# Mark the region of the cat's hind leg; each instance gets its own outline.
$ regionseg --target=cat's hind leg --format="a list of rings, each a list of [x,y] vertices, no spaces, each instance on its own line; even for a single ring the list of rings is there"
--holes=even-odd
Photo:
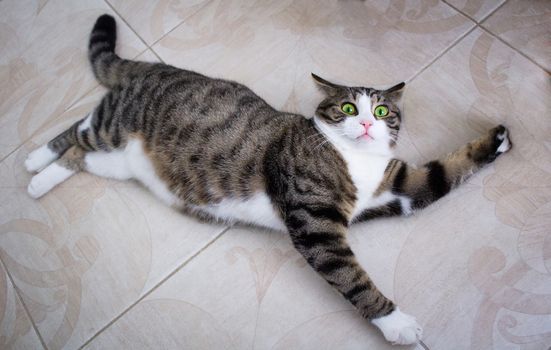
[[[73,145],[78,144],[79,138],[82,138],[81,131],[89,129],[92,117],[92,112],[88,116],[78,121],[46,144],[36,149],[30,153],[24,163],[27,170],[32,173],[40,171],[59,158]]]
[[[31,179],[27,189],[30,196],[34,198],[38,198],[42,196],[59,184],[63,182],[80,170],[82,170],[85,151],[78,146],[71,146],[58,160],[48,165]]]
[[[100,151],[96,152],[87,152],[84,158],[84,164],[85,170],[91,173],[102,177],[111,178],[119,180],[127,180],[133,177],[127,162],[127,156],[124,150],[117,149],[110,152],[104,152]]]
[[[24,164],[28,172],[36,172],[45,167],[54,161],[59,158],[59,154],[50,148],[48,144],[45,144],[40,147],[29,154]]]

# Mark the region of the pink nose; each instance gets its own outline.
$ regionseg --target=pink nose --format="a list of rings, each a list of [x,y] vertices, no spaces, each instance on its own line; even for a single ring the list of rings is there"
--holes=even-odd
[[[368,121],[362,121],[359,123],[363,125],[365,129],[365,133],[367,134],[369,129],[372,125],[372,123]]]

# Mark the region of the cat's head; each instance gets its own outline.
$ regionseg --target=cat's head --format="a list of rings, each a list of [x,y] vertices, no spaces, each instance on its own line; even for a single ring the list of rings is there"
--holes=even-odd
[[[405,84],[401,83],[384,90],[379,90],[366,87],[351,87],[334,84],[312,73],[313,78],[325,94],[325,98],[318,106],[314,117],[316,124],[333,142],[337,142],[345,147],[373,153],[388,153],[396,144],[401,121],[401,115],[397,104],[401,96]]]

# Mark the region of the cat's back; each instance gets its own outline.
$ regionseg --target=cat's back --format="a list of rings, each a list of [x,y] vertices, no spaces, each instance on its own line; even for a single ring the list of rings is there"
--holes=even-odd
[[[201,123],[207,123],[211,121],[220,121],[234,112],[245,114],[249,110],[260,108],[275,111],[265,101],[244,85],[234,81],[209,77],[196,72],[160,63],[135,62],[140,64],[126,75],[110,92],[113,96],[113,100],[118,104],[127,104],[131,102],[141,110],[140,116],[144,119],[160,120],[169,121],[174,119],[194,121]]]
[[[188,203],[200,204],[217,202],[226,197],[247,197],[264,187],[261,176],[263,155],[273,140],[285,130],[303,128],[302,123],[305,119],[301,116],[277,111],[247,87],[234,81],[211,78],[197,73],[163,65],[156,65],[136,76],[127,85],[129,92],[121,91],[120,95],[134,96],[135,103],[143,106],[137,117],[139,126],[134,134],[143,144],[159,175],[171,191]],[[141,94],[133,91],[148,91]]]

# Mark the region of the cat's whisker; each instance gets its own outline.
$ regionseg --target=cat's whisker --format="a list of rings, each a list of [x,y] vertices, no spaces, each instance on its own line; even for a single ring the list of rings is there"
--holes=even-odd
[[[322,134],[317,133],[312,135],[311,135],[306,138],[306,141],[309,141],[311,138],[324,137]]]
[[[314,151],[320,148],[324,145],[330,142],[327,140],[325,140],[318,145],[313,148],[313,152]]]

